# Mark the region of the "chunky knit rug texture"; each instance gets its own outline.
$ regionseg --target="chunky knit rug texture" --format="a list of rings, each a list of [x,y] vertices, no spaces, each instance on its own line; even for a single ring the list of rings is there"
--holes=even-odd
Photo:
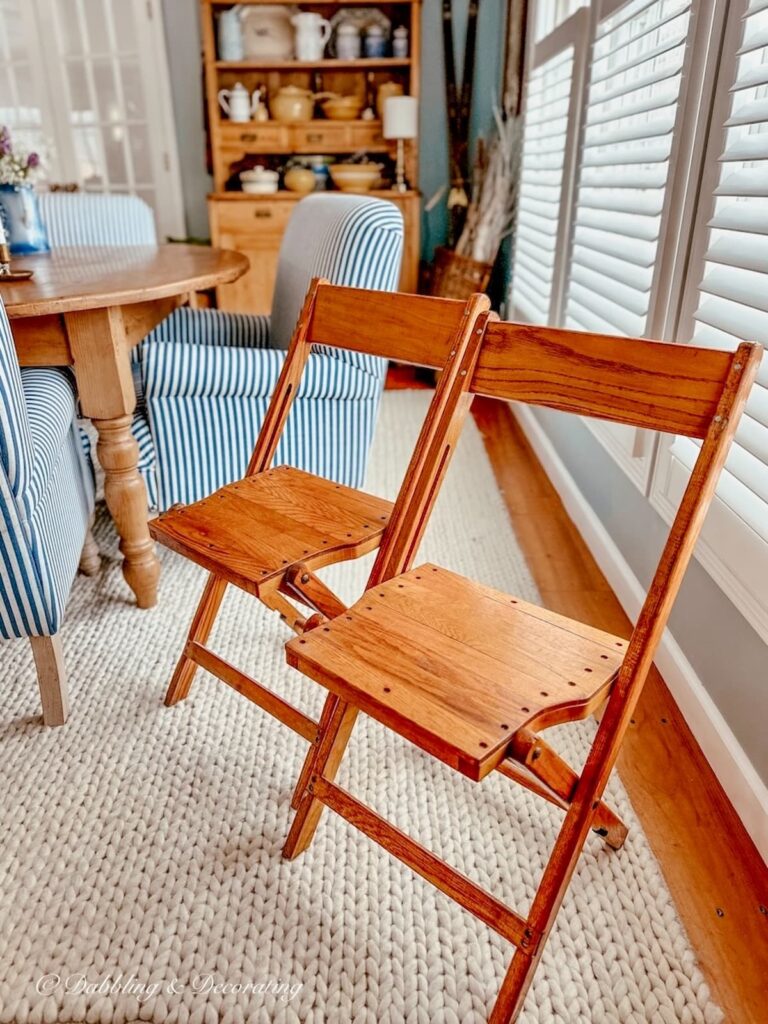
[[[0,676],[0,1022],[27,1024],[153,1022],[157,1024],[476,1024],[486,1020],[513,951],[507,943],[336,816],[326,813],[311,850],[292,864],[280,858],[289,823],[291,792],[306,749],[303,741],[229,688],[200,671],[188,700],[170,710],[161,701],[203,582],[203,571],[164,550],[159,605],[149,612],[133,607],[121,576],[113,528],[102,508],[96,526],[104,562],[100,577],[75,581],[63,632],[72,699],[71,720],[61,729],[43,729],[29,644],[3,643]],[[631,827],[627,845],[617,854],[591,836],[524,1007],[521,1024],[719,1022],[723,1015],[713,1002],[653,855],[618,779],[612,780],[608,797]],[[340,782],[519,911],[526,911],[562,818],[561,813],[499,775],[475,785],[368,720],[359,720]],[[538,599],[473,422],[467,425],[420,555],[527,599]],[[284,665],[285,627],[247,594],[230,591],[211,644],[224,656],[318,715],[325,692]],[[369,476],[369,491],[394,497],[429,397],[416,391],[385,394]],[[551,730],[552,742],[575,764],[582,763],[593,724]],[[324,575],[349,601],[361,593],[369,560],[334,567]]]

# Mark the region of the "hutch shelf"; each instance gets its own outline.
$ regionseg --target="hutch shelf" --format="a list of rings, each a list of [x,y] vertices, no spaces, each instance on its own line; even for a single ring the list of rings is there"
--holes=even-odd
[[[330,120],[317,113],[312,120],[288,123],[272,120],[229,121],[218,102],[219,91],[241,83],[252,93],[259,88],[270,96],[283,86],[293,85],[316,92],[326,91],[356,96],[375,109],[378,89],[384,82],[396,82],[405,94],[419,94],[420,0],[354,0],[302,4],[296,10],[315,11],[328,18],[345,9],[368,7],[379,9],[394,25],[408,28],[409,46],[407,57],[388,56],[347,60],[330,57],[315,61],[257,59],[221,60],[217,47],[217,16],[233,4],[227,0],[201,0],[209,143],[214,189],[208,200],[212,243],[241,251],[250,258],[251,268],[241,280],[217,289],[218,307],[234,312],[269,313],[280,241],[294,204],[302,197],[284,188],[281,175],[279,191],[264,195],[241,192],[238,175],[241,170],[261,163],[279,171],[291,158],[324,157],[342,160],[362,150],[384,165],[383,180],[386,184],[394,173],[395,141],[384,140],[380,119]],[[406,233],[401,288],[410,292],[417,289],[420,242],[420,196],[414,188],[402,193],[386,187],[368,193],[392,200],[403,212]],[[407,180],[414,184],[418,179],[418,144],[405,142]],[[269,0],[244,0],[243,8],[265,5]]]

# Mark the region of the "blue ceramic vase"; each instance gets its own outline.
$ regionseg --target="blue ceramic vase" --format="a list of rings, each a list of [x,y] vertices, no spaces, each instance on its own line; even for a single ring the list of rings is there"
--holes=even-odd
[[[51,251],[46,230],[41,217],[37,196],[33,187],[29,185],[0,184],[0,212],[11,253],[16,255],[46,252]]]

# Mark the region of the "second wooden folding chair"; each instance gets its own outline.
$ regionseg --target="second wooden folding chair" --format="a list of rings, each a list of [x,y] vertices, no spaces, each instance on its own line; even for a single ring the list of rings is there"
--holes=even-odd
[[[701,439],[702,447],[637,623],[629,642],[461,577],[437,565],[425,565],[370,588],[345,614],[287,645],[289,663],[331,691],[321,718],[321,733],[305,764],[298,809],[284,852],[292,858],[309,846],[323,807],[330,807],[510,941],[517,948],[490,1017],[491,1024],[509,1024],[517,1017],[590,828],[620,847],[627,830],[600,800],[675,599],[761,357],[760,346],[743,344],[737,353],[489,322],[470,386],[471,392]],[[518,914],[375,813],[334,781],[354,720],[361,710],[475,782],[498,769],[567,811],[527,917]],[[538,733],[549,726],[584,719],[607,702],[581,774],[566,765]]]
[[[314,281],[307,298],[257,442],[246,477],[193,504],[175,507],[150,523],[153,537],[211,572],[165,699],[170,706],[188,695],[196,668],[203,667],[310,741],[317,739],[318,723],[270,689],[220,657],[206,646],[228,584],[234,584],[257,598],[299,634],[346,610],[344,604],[318,577],[315,570],[380,548],[369,582],[379,582],[410,566],[444,472],[448,454],[471,403],[468,388],[489,305],[486,296],[474,295],[467,302],[342,287]],[[287,466],[271,468],[281,433],[315,346],[348,349],[436,369],[442,372],[396,504]]]

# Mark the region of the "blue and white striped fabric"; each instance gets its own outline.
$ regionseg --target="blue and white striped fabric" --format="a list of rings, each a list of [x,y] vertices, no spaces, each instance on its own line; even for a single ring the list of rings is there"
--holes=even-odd
[[[0,299],[0,638],[56,634],[76,570],[93,508],[93,481],[91,469],[80,445],[76,421],[76,399],[70,372],[51,368],[19,370],[7,317]]]
[[[39,198],[41,212],[52,248],[83,245],[103,246],[157,245],[157,238],[153,212],[149,206],[138,197],[118,194],[78,193],[42,193]],[[155,451],[141,393],[140,348],[135,348],[132,354],[132,368],[137,397],[137,405],[132,425],[132,431],[139,447],[139,470],[147,488],[150,507],[156,507]],[[86,454],[89,446],[84,439]]]
[[[177,310],[142,345],[141,362],[145,399],[156,452],[159,508],[196,501],[244,474],[311,279],[320,276],[338,285],[385,290],[397,288],[403,244],[403,224],[400,212],[392,203],[368,197],[337,195],[313,195],[298,202],[282,242],[271,318],[239,317],[214,311]],[[385,361],[369,355],[320,346],[312,353],[275,459],[357,488],[362,484],[386,370]]]
[[[127,195],[80,192],[52,192],[39,195],[41,215],[46,227],[51,247],[58,247],[82,245],[103,246],[157,245],[157,237],[153,213],[150,207],[138,197]]]

